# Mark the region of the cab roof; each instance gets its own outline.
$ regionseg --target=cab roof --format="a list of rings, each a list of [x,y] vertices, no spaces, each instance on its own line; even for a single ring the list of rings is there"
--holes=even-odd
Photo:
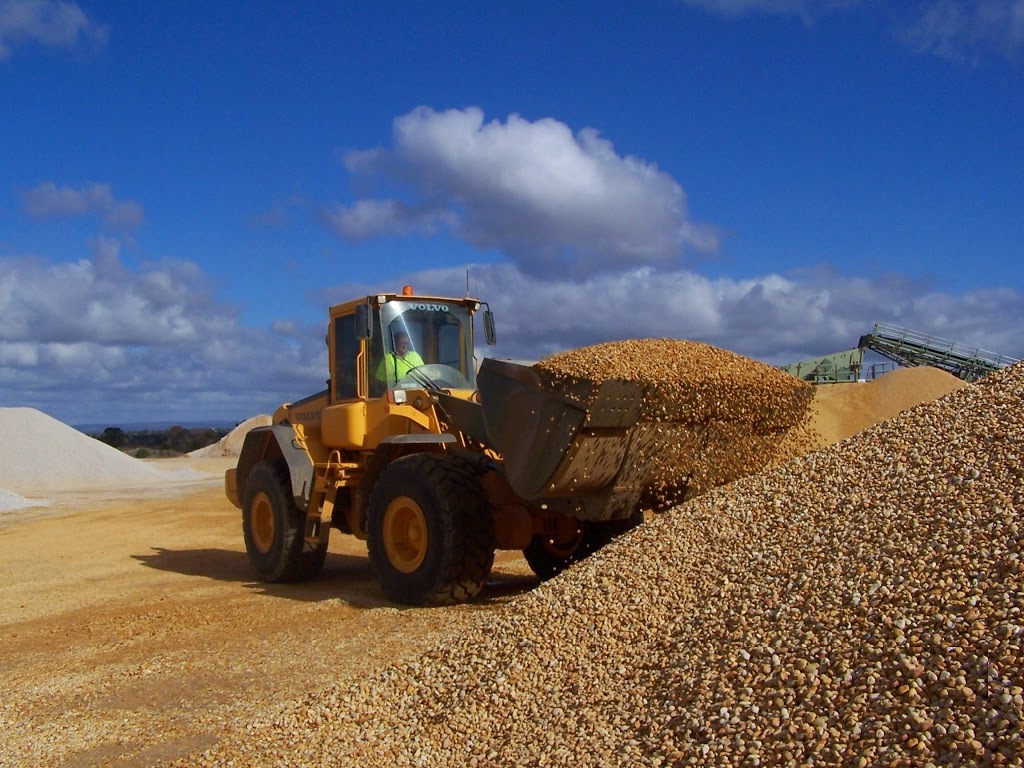
[[[355,311],[355,307],[368,301],[378,307],[383,304],[392,301],[412,301],[432,303],[441,303],[454,304],[470,308],[474,310],[479,309],[481,302],[479,298],[466,296],[461,298],[403,293],[376,293],[353,299],[344,303],[331,306],[329,311],[332,316],[348,314]]]

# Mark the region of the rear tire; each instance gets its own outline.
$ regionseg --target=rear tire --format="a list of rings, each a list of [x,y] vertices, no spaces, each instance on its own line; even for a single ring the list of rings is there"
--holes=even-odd
[[[474,467],[467,462],[447,454],[419,453],[397,459],[382,472],[371,493],[368,515],[368,551],[385,593],[392,601],[416,605],[447,605],[465,602],[477,595],[483,587],[493,564],[495,547],[492,516]]]
[[[580,532],[574,541],[567,544],[562,544],[552,541],[550,537],[542,535],[535,536],[523,551],[524,556],[534,573],[543,581],[549,580],[574,564],[581,561],[610,542],[615,538],[642,523],[644,518],[641,510],[626,519],[606,522],[580,521]]]
[[[308,549],[304,540],[305,513],[296,505],[291,488],[290,474],[284,462],[265,460],[255,465],[246,479],[243,496],[243,532],[248,558],[260,581],[272,583],[309,580],[320,571],[326,556],[326,548]]]

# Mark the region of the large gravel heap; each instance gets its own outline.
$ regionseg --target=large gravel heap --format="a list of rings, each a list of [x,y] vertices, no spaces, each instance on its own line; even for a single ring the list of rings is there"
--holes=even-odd
[[[329,687],[250,722],[233,724],[220,748],[183,764],[423,766],[575,765],[592,766],[714,765],[719,766],[814,765],[875,766],[1024,765],[1024,560],[1024,365],[1018,365],[817,452],[704,494],[632,531],[601,551],[413,663],[396,665],[356,688]]]
[[[610,342],[559,353],[534,366],[558,386],[571,388],[580,381],[595,382],[616,379],[641,383],[644,393],[641,417],[654,425],[638,439],[649,440],[651,448],[644,448],[642,460],[649,460],[644,505],[662,510],[707,490],[761,470],[797,453],[803,453],[812,438],[806,427],[815,388],[786,373],[732,352],[693,341],[668,339],[643,339]],[[788,433],[790,438],[783,443],[781,436]]]

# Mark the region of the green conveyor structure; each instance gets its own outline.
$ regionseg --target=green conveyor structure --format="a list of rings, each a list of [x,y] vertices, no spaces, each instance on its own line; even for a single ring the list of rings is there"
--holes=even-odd
[[[974,381],[990,373],[1021,361],[1016,359],[959,343],[886,323],[878,322],[872,332],[861,337],[857,347],[862,350],[872,350],[902,366],[910,367],[926,365],[943,369],[968,382]]]
[[[859,380],[863,366],[864,349],[858,348],[801,361],[781,368],[792,375],[805,381],[816,384],[855,382]]]
[[[945,370],[968,382],[975,381],[989,373],[1021,361],[1016,359],[927,334],[879,321],[870,333],[861,337],[856,348],[801,361],[780,368],[805,381],[816,384],[855,382],[865,378],[874,378],[897,365],[902,367],[931,366]],[[864,356],[867,351],[872,351],[888,359],[891,363],[865,365]]]

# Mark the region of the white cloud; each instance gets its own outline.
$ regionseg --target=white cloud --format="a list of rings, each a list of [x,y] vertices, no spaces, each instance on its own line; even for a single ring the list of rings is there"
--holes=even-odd
[[[905,36],[911,45],[924,52],[959,60],[981,50],[993,50],[1010,55],[1024,44],[1024,0],[936,0],[927,4],[917,21],[910,27]]]
[[[894,0],[886,2],[869,2],[865,0],[681,0],[684,4],[732,17],[739,17],[753,14],[795,16],[809,23],[830,13],[862,7],[877,9],[892,9],[893,17],[901,19],[895,30],[897,35],[919,51],[962,61],[977,52],[992,51],[1010,56],[1024,45],[1024,0],[919,0],[911,4]]]
[[[0,0],[0,61],[10,57],[16,44],[33,42],[52,48],[72,49],[84,43],[103,44],[107,36],[107,28],[91,21],[77,3],[48,0]]]
[[[896,276],[873,279],[841,275],[825,269],[788,276],[769,274],[742,280],[705,277],[689,271],[658,271],[645,267],[591,276],[584,280],[531,276],[510,265],[482,265],[471,267],[472,293],[488,302],[497,315],[499,345],[488,354],[515,359],[535,359],[562,350],[623,338],[683,338],[705,342],[777,365],[855,347],[861,335],[870,332],[875,322],[885,321],[1013,357],[1024,359],[1024,294],[1007,288],[960,294],[941,293]],[[423,294],[462,295],[465,282],[464,267],[425,271],[402,278]],[[380,285],[335,288],[323,300],[336,302],[380,289]]]
[[[323,291],[317,298],[324,308],[322,320],[306,324],[280,317],[259,330],[241,326],[236,309],[217,300],[202,271],[188,262],[164,262],[131,269],[121,263],[115,240],[97,240],[92,256],[67,264],[35,258],[0,259],[0,406],[25,405],[38,408],[68,423],[117,423],[194,418],[243,419],[322,389],[328,366],[324,341],[328,305],[381,290],[382,286],[349,284]],[[852,347],[879,319],[1014,357],[1024,357],[1024,294],[1011,288],[958,294],[937,292],[901,278],[866,279],[820,270],[791,275],[767,274],[741,280],[707,277],[688,271],[635,267],[591,275],[581,280],[532,275],[508,264],[471,266],[471,292],[489,302],[497,317],[499,345],[485,353],[499,357],[531,360],[557,351],[620,338],[669,337],[698,340],[778,365]],[[424,294],[464,295],[464,265],[398,276]]]
[[[323,213],[338,235],[355,239],[384,234],[428,234],[446,227],[476,247],[499,250],[532,275],[570,272],[578,277],[640,264],[676,265],[687,247],[713,252],[718,244],[717,231],[690,218],[684,189],[670,176],[645,160],[617,154],[612,144],[588,127],[574,134],[567,125],[550,118],[532,122],[514,114],[503,121],[484,122],[483,112],[477,107],[439,112],[423,106],[395,120],[392,148],[348,153],[344,162],[354,177],[390,180],[409,192],[410,200],[362,199],[351,205],[337,205]]]
[[[43,182],[22,194],[23,207],[28,214],[36,218],[84,216],[88,215],[99,216],[107,225],[120,230],[129,230],[141,225],[145,219],[142,205],[134,200],[119,200],[115,198],[110,184],[93,184],[80,188],[58,186],[52,182]]]
[[[163,344],[195,340],[205,333],[207,323],[217,320],[217,314],[207,317],[207,310],[213,308],[209,292],[202,284],[197,267],[184,261],[151,266],[142,273],[132,273],[118,259],[119,243],[113,239],[100,238],[94,244],[93,257],[67,263],[52,263],[37,259],[5,260],[0,293],[6,299],[0,306],[0,338],[8,341],[65,342],[91,341],[123,345]]]
[[[428,235],[435,234],[445,225],[453,228],[458,225],[456,218],[442,210],[418,209],[396,200],[360,200],[350,206],[336,205],[325,209],[323,213],[325,220],[336,232],[349,239],[357,241],[383,235],[410,235],[415,234]]]
[[[117,241],[103,237],[94,243],[92,255],[70,262],[54,262],[35,257],[0,258],[0,406],[24,405],[39,408],[69,423],[163,420],[180,417],[242,419],[322,388],[326,363],[322,327],[297,329],[287,338],[272,332],[241,327],[236,309],[217,301],[202,271],[190,262],[168,261],[131,269],[120,263]]]

